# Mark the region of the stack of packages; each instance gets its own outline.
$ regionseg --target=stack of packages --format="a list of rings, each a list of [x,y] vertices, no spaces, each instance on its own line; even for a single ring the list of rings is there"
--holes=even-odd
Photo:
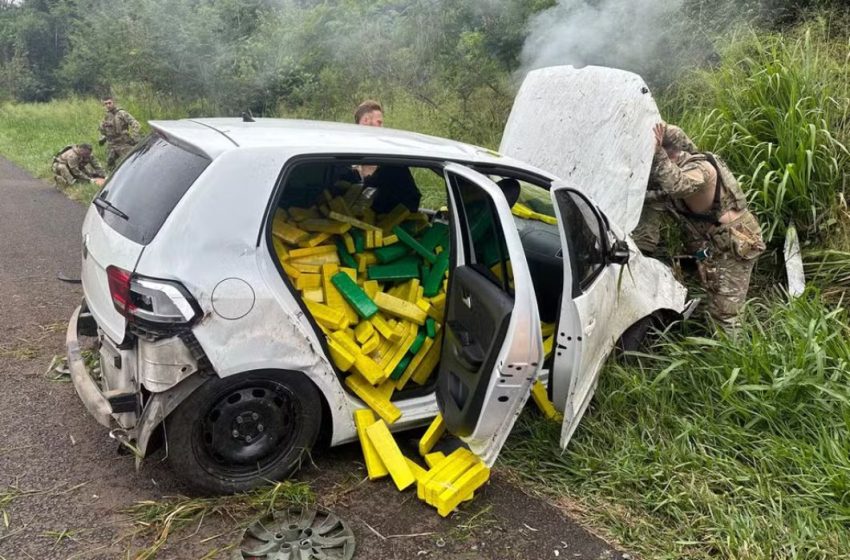
[[[344,384],[370,408],[356,411],[354,421],[362,446],[370,480],[390,475],[400,491],[418,482],[418,496],[445,516],[489,479],[489,469],[467,449],[459,449],[447,457],[429,452],[446,428],[438,416],[420,443],[420,451],[430,470],[403,456],[387,427],[401,418],[401,411],[390,401],[394,391],[404,389],[409,382],[425,386],[439,362],[449,263],[450,236],[447,224],[430,221],[427,215],[398,206],[387,214],[379,216],[358,202],[359,188],[354,185],[338,197],[324,190],[319,207],[279,209],[273,220],[273,242],[278,258],[293,287],[300,292],[303,302],[325,336],[330,357],[340,372],[348,372]]]

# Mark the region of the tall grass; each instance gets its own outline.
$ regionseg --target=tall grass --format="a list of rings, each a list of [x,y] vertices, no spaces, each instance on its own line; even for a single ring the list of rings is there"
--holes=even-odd
[[[720,49],[720,59],[714,67],[694,71],[662,98],[670,119],[680,122],[702,148],[720,153],[739,177],[753,206],[765,226],[766,237],[772,239],[782,235],[789,220],[793,220],[804,238],[823,231],[822,227],[832,216],[832,211],[846,185],[850,155],[843,141],[848,138],[850,50],[846,34],[836,39],[825,18],[804,25],[794,33],[777,34],[746,30],[724,39],[725,44]]]
[[[780,294],[750,307],[737,338],[663,338],[649,354],[637,356],[637,364],[612,364],[604,373],[592,408],[565,454],[552,449],[559,427],[526,417],[501,456],[518,476],[553,496],[569,496],[585,506],[587,518],[606,526],[620,540],[651,558],[841,558],[850,556],[850,325],[848,310],[826,306],[816,292],[810,292],[788,304]]]

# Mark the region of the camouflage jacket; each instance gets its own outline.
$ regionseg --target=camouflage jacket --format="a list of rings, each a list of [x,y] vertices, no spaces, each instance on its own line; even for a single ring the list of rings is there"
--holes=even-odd
[[[107,111],[99,127],[99,131],[104,139],[110,144],[114,144],[135,145],[139,140],[140,126],[137,120],[125,110],[118,108],[111,111]]]
[[[82,181],[91,181],[92,178],[101,178],[105,177],[103,170],[97,161],[93,154],[88,158],[84,159],[79,152],[77,146],[67,146],[58,154],[54,158],[54,163],[62,164],[66,166],[73,177]]]
[[[703,191],[714,193],[716,188],[721,188],[718,204],[713,206],[706,214],[714,214],[718,217],[731,209],[746,210],[746,199],[725,164],[719,164],[727,175],[719,181],[718,169],[709,160],[708,155],[682,153],[678,161],[671,161],[664,149],[659,147],[656,150],[650,175],[650,189],[647,193],[647,202],[670,200],[675,210],[684,215],[692,214],[682,200]]]

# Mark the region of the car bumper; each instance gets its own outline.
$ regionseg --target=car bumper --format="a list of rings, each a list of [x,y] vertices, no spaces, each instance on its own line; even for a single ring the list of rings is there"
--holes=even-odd
[[[76,392],[87,410],[96,420],[100,424],[106,427],[112,427],[112,407],[108,400],[89,373],[83,359],[78,340],[78,325],[81,309],[79,305],[71,316],[66,333],[66,344],[70,374]]]

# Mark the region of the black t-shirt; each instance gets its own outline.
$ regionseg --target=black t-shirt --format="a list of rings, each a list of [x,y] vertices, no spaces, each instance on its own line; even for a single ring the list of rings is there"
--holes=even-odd
[[[378,191],[371,207],[376,213],[381,214],[389,213],[400,203],[412,212],[418,211],[421,197],[408,166],[382,165],[363,182],[366,187],[375,187]]]

